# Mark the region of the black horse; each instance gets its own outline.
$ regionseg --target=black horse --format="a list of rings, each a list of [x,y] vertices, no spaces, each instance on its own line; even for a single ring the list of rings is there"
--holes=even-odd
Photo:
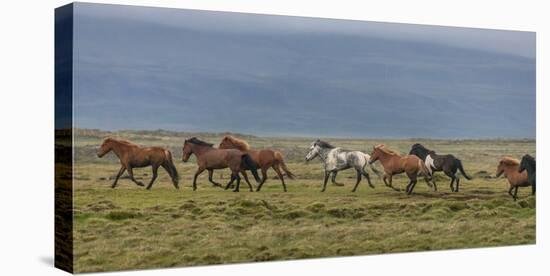
[[[523,156],[519,167],[519,171],[520,173],[524,171],[525,170],[527,170],[529,184],[532,186],[532,195],[535,195],[536,189],[536,162],[534,158],[528,154],[527,154]]]
[[[411,149],[409,154],[414,155],[418,157],[423,160],[430,174],[433,175],[433,172],[439,171],[443,171],[447,176],[451,178],[450,187],[452,192],[458,192],[459,188],[460,178],[456,175],[457,169],[468,180],[472,179],[465,172],[462,165],[461,161],[452,155],[451,154],[443,155],[438,155],[433,151],[426,148],[422,145],[417,143],[413,145]],[[456,179],[456,189],[453,185]]]

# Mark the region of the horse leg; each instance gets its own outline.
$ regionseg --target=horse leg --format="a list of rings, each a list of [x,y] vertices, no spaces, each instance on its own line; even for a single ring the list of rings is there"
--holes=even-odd
[[[433,186],[434,191],[437,191],[437,186],[434,180],[433,181],[433,177],[432,175],[432,180]],[[424,179],[429,187],[432,187],[432,186],[429,181],[427,177],[425,175]]]
[[[127,169],[123,166],[121,166],[121,167],[115,178],[115,179],[111,187],[111,188],[115,188],[120,177],[124,172]]]
[[[331,182],[336,186],[344,186],[344,184],[336,182],[336,178],[338,171],[333,171],[335,172],[332,172]]]
[[[138,181],[134,178],[133,172],[133,168],[132,167],[128,167],[127,169],[131,180],[137,185],[140,186],[145,186],[142,182]]]
[[[410,180],[406,187],[405,191],[408,195],[409,194],[409,190],[412,184],[412,180]]]
[[[146,189],[149,190],[150,190],[153,184],[153,183],[156,179],[158,175],[158,167],[160,166],[153,165],[152,168],[152,172],[153,174],[149,184],[148,185]]]
[[[511,186],[510,187],[508,191],[508,194],[513,197],[514,197],[513,193],[512,192],[514,188],[515,187]]]
[[[228,190],[236,179],[235,175],[232,172],[231,177],[231,179],[230,180],[225,187],[224,190]]]
[[[209,180],[214,186],[218,187],[222,187],[222,185],[218,183],[213,180],[213,169],[208,169],[208,178]]]
[[[455,177],[453,176],[449,176],[451,177],[450,186],[451,192],[454,192],[455,190],[453,185],[455,181]]]
[[[389,187],[389,185],[387,181],[387,176],[385,173],[383,176],[383,181],[385,185],[385,186]]]
[[[287,192],[286,184],[285,183],[282,172],[280,170],[279,165],[274,165],[273,168],[277,174],[281,181],[283,188],[284,192]]]
[[[352,192],[356,192],[356,190],[358,186],[359,182],[360,184],[362,174],[361,173],[358,169],[357,172],[357,176],[356,183],[352,191]]]
[[[251,184],[248,179],[246,171],[242,170],[241,173],[245,181],[249,187],[249,191],[252,192],[253,192],[253,189]]]
[[[330,171],[325,171],[325,174],[323,187],[321,191],[322,192],[324,192],[326,190],[326,186],[328,181],[328,179],[330,175]]]
[[[410,186],[411,184],[411,186],[408,191],[408,194],[411,195],[413,190],[414,190],[415,186],[417,182],[417,180],[411,180]]]
[[[234,188],[233,192],[239,192],[240,184],[241,179],[238,172],[235,173],[236,177],[236,181],[237,181],[235,189]]]
[[[262,186],[265,182],[267,179],[267,168],[262,167],[261,170],[262,175],[262,179],[258,186],[256,190],[256,192],[259,192]]]
[[[400,189],[393,187],[392,182],[392,175],[389,175],[388,178],[388,187],[389,187],[396,191],[400,191]]]
[[[372,183],[370,177],[370,175],[362,168],[360,172],[362,175],[366,177],[368,184],[371,188],[375,188],[375,187]]]
[[[194,176],[192,185],[193,189],[194,192],[197,188],[197,184],[196,182],[198,177],[205,169],[201,167],[199,167]]]
[[[459,192],[459,189],[460,179],[458,176],[456,179],[456,185],[454,193],[455,192]]]
[[[516,186],[515,188],[513,198],[514,196],[514,201],[518,200],[517,199],[517,195],[519,186]]]

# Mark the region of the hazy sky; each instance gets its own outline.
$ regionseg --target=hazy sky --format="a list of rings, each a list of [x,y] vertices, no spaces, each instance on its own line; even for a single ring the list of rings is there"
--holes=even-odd
[[[464,138],[471,137],[535,137],[535,34],[530,32],[492,30],[295,17],[76,3],[75,10],[75,94],[76,126],[106,129],[154,129],[161,128],[192,131],[221,131],[244,132],[259,135]]]

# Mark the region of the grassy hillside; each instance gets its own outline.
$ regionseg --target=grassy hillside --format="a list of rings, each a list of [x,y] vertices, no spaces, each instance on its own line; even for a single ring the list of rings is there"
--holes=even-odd
[[[113,133],[90,130],[77,130],[75,139],[76,149],[75,186],[75,269],[79,272],[258,261],[346,255],[355,255],[523,244],[533,244],[535,240],[535,198],[529,195],[530,189],[520,190],[520,198],[516,203],[507,194],[507,181],[502,178],[494,178],[497,162],[502,155],[511,155],[518,158],[525,153],[535,154],[535,142],[531,140],[434,140],[326,139],[336,146],[367,151],[374,145],[382,142],[404,154],[415,141],[442,153],[452,153],[462,159],[465,169],[474,179],[470,181],[462,179],[460,193],[450,193],[447,177],[437,176],[439,191],[435,193],[420,181],[412,196],[386,188],[380,179],[374,178],[375,190],[362,183],[357,193],[351,193],[355,176],[351,171],[342,172],[337,177],[345,186],[329,185],[325,193],[320,193],[323,172],[320,161],[303,162],[304,156],[313,138],[269,138],[245,136],[253,147],[270,147],[283,151],[287,158],[288,168],[297,175],[297,180],[287,180],[288,193],[283,193],[282,188],[273,171],[268,171],[270,178],[260,193],[250,193],[243,185],[239,194],[213,187],[208,182],[206,172],[200,177],[197,192],[191,192],[191,179],[196,167],[193,159],[188,163],[181,163],[181,146],[185,137],[194,136],[218,144],[223,134],[196,134],[159,131],[145,132],[128,131]],[[126,179],[120,179],[117,189],[111,189],[112,177],[119,169],[118,161],[110,154],[101,160],[95,156],[95,150],[105,136],[120,136],[144,145],[158,145],[168,147],[174,152],[177,167],[182,177],[180,191],[173,188],[166,172],[161,171],[152,191],[147,191]],[[135,174],[146,182],[150,177],[150,169],[137,169]],[[221,183],[228,181],[228,171],[219,171],[214,175]],[[406,178],[397,176],[394,181],[396,187],[405,188]]]

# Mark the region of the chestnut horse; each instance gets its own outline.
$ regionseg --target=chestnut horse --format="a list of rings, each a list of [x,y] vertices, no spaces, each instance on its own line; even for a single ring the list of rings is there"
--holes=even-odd
[[[429,182],[428,177],[430,177],[429,172],[421,159],[414,155],[410,155],[402,156],[386,147],[386,146],[382,144],[374,147],[370,156],[369,165],[379,160],[384,168],[384,172],[383,180],[385,185],[395,190],[399,190],[392,186],[392,175],[399,174],[405,172],[410,180],[409,184],[406,187],[406,191],[410,196],[417,182],[417,177],[419,173],[423,175],[426,182],[429,186],[434,188],[434,191],[437,191],[437,187]]]
[[[110,138],[106,138],[98,150],[96,155],[100,158],[111,151],[120,159],[121,167],[115,178],[112,188],[115,188],[121,175],[127,170],[131,180],[136,184],[143,187],[145,185],[135,179],[133,173],[133,168],[140,168],[150,166],[152,166],[153,175],[146,189],[151,189],[152,186],[157,177],[158,168],[161,166],[167,171],[171,178],[174,186],[179,190],[178,182],[179,178],[178,173],[172,159],[172,155],[170,151],[161,147],[141,147],[129,141],[120,139]]]
[[[236,149],[249,154],[261,169],[262,178],[256,191],[260,191],[262,186],[267,178],[267,171],[269,168],[273,168],[281,181],[284,191],[287,192],[286,186],[281,169],[283,170],[290,179],[294,179],[294,174],[289,171],[284,161],[284,158],[281,152],[269,149],[254,150],[250,148],[249,144],[245,141],[229,135],[225,135],[219,145],[219,149]],[[248,181],[246,173],[243,170],[243,175],[246,181]]]
[[[529,182],[527,171],[519,172],[520,161],[514,158],[508,156],[504,156],[500,161],[496,171],[496,177],[500,177],[503,173],[509,181],[509,187],[508,194],[513,197],[514,201],[517,200],[517,193],[519,187],[527,187],[532,185]],[[514,190],[514,193],[511,191]]]
[[[226,191],[236,179],[237,181],[234,192],[238,192],[240,185],[240,178],[239,173],[243,173],[245,169],[251,170],[255,178],[256,182],[261,182],[257,173],[257,168],[256,164],[252,159],[250,155],[235,149],[219,149],[213,148],[213,144],[205,142],[194,137],[184,141],[182,161],[187,162],[191,155],[195,154],[198,167],[193,180],[193,191],[195,191],[197,187],[196,181],[198,176],[205,170],[208,170],[209,176],[209,181],[215,185],[221,187],[221,185],[213,181],[212,176],[214,170],[219,169],[230,168],[232,172],[230,182],[225,186]],[[253,191],[251,184],[247,182],[248,185],[251,192]]]

